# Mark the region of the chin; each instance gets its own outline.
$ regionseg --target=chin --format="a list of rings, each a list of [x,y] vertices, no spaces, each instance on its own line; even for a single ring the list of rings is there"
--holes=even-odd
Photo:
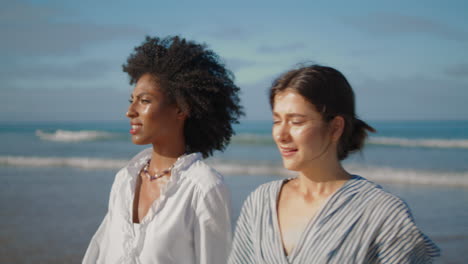
[[[133,138],[133,136],[131,140],[133,144],[138,145],[145,145],[149,144],[149,143],[142,139],[138,138]]]
[[[283,159],[283,167],[288,170],[295,171],[299,171],[298,164],[297,164],[293,162],[284,161]]]

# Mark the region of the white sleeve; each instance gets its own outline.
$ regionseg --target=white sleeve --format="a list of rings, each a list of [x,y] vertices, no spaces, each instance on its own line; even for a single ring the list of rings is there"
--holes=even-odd
[[[230,199],[230,195],[227,187],[221,184],[210,190],[201,201],[199,201],[196,210],[194,233],[194,244],[196,260],[196,263],[203,264],[215,264],[226,263],[229,252],[231,247],[232,237],[231,222],[230,218],[231,212]]]
[[[97,263],[101,247],[102,247],[103,239],[105,233],[108,225],[109,213],[107,213],[95,234],[94,235],[88,247],[82,262],[82,264],[93,264]]]
[[[99,258],[102,249],[104,244],[106,243],[105,239],[110,222],[110,215],[113,207],[115,203],[115,194],[118,187],[119,177],[123,170],[122,170],[117,173],[114,181],[112,185],[109,197],[108,210],[103,220],[98,229],[92,238],[86,252],[82,262],[84,264],[95,264]]]

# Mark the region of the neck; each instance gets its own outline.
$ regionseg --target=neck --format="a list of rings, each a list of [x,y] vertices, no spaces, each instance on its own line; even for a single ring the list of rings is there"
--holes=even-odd
[[[170,144],[170,146],[166,145],[167,146],[155,145],[153,143],[153,148],[150,167],[153,169],[158,171],[163,170],[173,165],[176,161],[178,157],[182,156],[185,152],[185,144],[183,139],[179,141],[175,141],[179,143]]]
[[[310,194],[318,196],[327,196],[331,194],[341,187],[345,182],[351,178],[351,175],[345,171],[340,162],[336,161],[337,162],[322,163],[321,166],[310,167],[300,171],[298,179],[298,186],[300,191],[304,194]]]

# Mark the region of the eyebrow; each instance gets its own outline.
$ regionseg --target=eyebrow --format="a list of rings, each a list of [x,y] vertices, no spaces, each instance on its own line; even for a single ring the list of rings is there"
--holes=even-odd
[[[147,92],[143,92],[134,97],[138,98],[143,97],[141,96],[148,95],[153,97],[155,96]],[[134,98],[133,94],[130,94],[130,98]]]
[[[285,117],[305,117],[307,116],[302,114],[296,113],[289,113],[285,115],[287,116]],[[275,112],[273,112],[273,116],[279,116],[279,114]]]

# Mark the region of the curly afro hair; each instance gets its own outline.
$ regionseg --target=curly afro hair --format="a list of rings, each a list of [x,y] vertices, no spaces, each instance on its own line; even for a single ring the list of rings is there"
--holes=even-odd
[[[147,36],[144,42],[139,46],[135,47],[134,52],[127,58],[127,63],[123,65],[123,71],[129,74],[131,85],[135,84],[143,74],[151,74],[158,83],[169,101],[175,104],[188,114],[184,127],[184,134],[187,153],[196,152],[201,152],[204,158],[211,156],[214,150],[224,150],[234,132],[231,123],[239,123],[238,118],[244,114],[238,97],[239,89],[234,83],[234,76],[220,61],[219,57],[204,44],[199,44],[184,39],[177,36],[162,38]]]

